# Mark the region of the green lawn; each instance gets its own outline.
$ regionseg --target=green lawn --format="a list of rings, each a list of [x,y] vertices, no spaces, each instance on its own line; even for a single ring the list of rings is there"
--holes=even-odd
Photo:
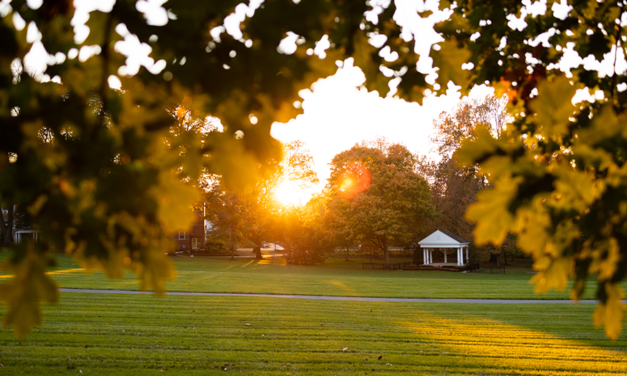
[[[298,375],[437,374],[501,375],[627,374],[627,340],[608,341],[600,329],[591,327],[593,304],[432,304],[305,300],[247,297],[152,296],[142,295],[62,293],[59,305],[46,307],[44,325],[24,340],[16,339],[10,329],[0,329],[0,375],[24,374],[55,375],[59,374],[128,375],[173,372],[204,374],[228,371],[254,375]],[[529,281],[529,269],[520,266],[509,269],[505,275],[474,274],[422,271],[374,271],[361,269],[361,260],[346,261],[334,258],[319,266],[292,266],[279,259],[267,260],[175,257],[174,261],[179,276],[167,285],[170,291],[187,291],[432,298],[567,298],[567,292],[535,296]],[[85,275],[79,266],[63,255],[50,274],[62,287],[135,290],[139,286],[132,274],[121,280],[108,280],[100,273]],[[0,317],[5,313],[0,305]]]
[[[173,257],[178,276],[166,286],[171,291],[225,292],[349,296],[425,298],[476,298],[499,299],[569,299],[568,291],[535,295],[529,280],[532,276],[529,269],[519,268],[508,269],[505,274],[487,274],[420,271],[399,271],[363,270],[360,263],[367,260],[355,259],[348,261],[331,257],[323,265],[309,266],[286,265],[282,259],[258,261],[251,259],[239,259],[196,257]],[[73,288],[116,289],[137,290],[139,286],[135,276],[131,274],[120,280],[109,280],[101,272],[85,275],[78,264],[74,264],[69,258],[61,256],[53,276],[62,287]],[[595,281],[591,281],[585,298],[594,298]],[[393,259],[393,262],[409,261],[406,259]]]
[[[425,374],[510,375],[627,374],[627,340],[608,341],[601,330],[591,327],[592,304],[493,305],[479,304],[416,304],[298,300],[274,298],[172,296],[168,297],[63,293],[59,305],[45,308],[45,324],[24,340],[16,339],[9,329],[0,329],[0,375],[32,374],[41,375],[89,374],[94,375],[138,375],[162,373],[211,374],[230,372],[253,375],[308,375]]]

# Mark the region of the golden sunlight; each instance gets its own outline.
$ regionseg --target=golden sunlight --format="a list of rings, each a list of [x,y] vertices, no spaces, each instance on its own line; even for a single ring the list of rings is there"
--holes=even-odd
[[[351,199],[369,187],[371,178],[370,174],[366,167],[365,167],[359,163],[352,163],[345,169],[340,178],[340,188],[339,195],[344,198]]]
[[[311,193],[309,189],[303,189],[294,181],[289,180],[285,180],[280,183],[275,192],[274,195],[277,201],[282,204],[287,206],[292,205],[296,205],[294,206],[305,204],[311,197]]]

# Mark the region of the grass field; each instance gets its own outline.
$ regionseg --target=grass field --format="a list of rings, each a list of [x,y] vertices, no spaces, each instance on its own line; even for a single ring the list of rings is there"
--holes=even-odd
[[[262,260],[195,257],[173,257],[178,277],[166,285],[169,291],[226,292],[350,296],[425,298],[473,298],[496,299],[569,299],[568,291],[537,295],[533,294],[533,286],[529,283],[531,268],[509,268],[505,274],[487,274],[422,271],[399,271],[363,270],[360,265],[366,259],[352,259],[348,262],[342,259],[330,258],[323,265],[309,266],[286,265],[282,259]],[[110,280],[98,272],[86,276],[79,266],[66,257],[60,257],[53,277],[62,287],[81,288],[137,290],[140,286],[132,273],[120,280]],[[594,298],[595,282],[590,280],[586,298]],[[393,262],[409,261],[405,259],[394,259]]]
[[[83,374],[105,375],[173,373],[206,374],[229,372],[256,375],[354,375],[378,374],[555,375],[627,374],[627,341],[608,341],[601,330],[591,327],[592,304],[544,304],[540,305],[490,304],[418,304],[295,300],[275,298],[171,296],[167,297],[64,293],[59,305],[46,308],[45,325],[25,340],[17,340],[8,329],[0,329],[0,375],[30,374],[49,375]]]
[[[592,327],[593,304],[434,304],[311,300],[228,296],[168,296],[62,293],[60,304],[45,307],[44,325],[24,340],[17,339],[9,329],[0,329],[0,375],[28,374],[47,375],[83,374],[102,375],[129,375],[163,373],[207,374],[229,372],[253,375],[360,375],[375,374],[552,375],[627,374],[627,342],[624,335],[616,342],[609,341],[600,329]],[[361,260],[329,259],[323,266],[288,266],[281,260],[224,259],[178,257],[173,259],[179,276],[167,285],[170,290],[187,291],[433,298],[567,298],[567,292],[533,295],[528,267],[511,268],[503,275],[416,271],[373,271],[361,269]],[[85,276],[79,265],[62,256],[50,274],[63,287],[135,290],[139,287],[132,274],[121,280],[107,280],[100,272]]]

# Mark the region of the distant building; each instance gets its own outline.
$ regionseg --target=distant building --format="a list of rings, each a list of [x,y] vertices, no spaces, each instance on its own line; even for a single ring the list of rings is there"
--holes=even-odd
[[[29,225],[22,227],[18,227],[17,214],[17,205],[13,205],[13,210],[14,216],[11,231],[14,243],[16,244],[29,239],[33,239],[35,242],[39,241],[39,231],[35,230]],[[2,215],[2,219],[4,222],[5,226],[9,226],[8,220],[8,216],[9,212],[7,209],[1,209]],[[30,221],[27,222],[30,223]]]
[[[445,265],[454,263],[449,263],[447,258],[449,249],[455,249],[456,255],[455,260],[455,264],[459,266],[467,265],[469,257],[468,253],[469,245],[469,241],[445,229],[438,229],[418,243],[423,250],[423,255],[424,265],[435,264]],[[433,250],[438,250],[443,253],[444,262],[434,263]],[[466,257],[464,259],[464,249]]]
[[[176,251],[189,252],[194,252],[204,250],[206,239],[206,231],[212,228],[211,222],[204,220],[205,214],[203,209],[196,208],[194,212],[196,219],[191,228],[187,231],[180,231],[174,234],[173,237],[176,243]]]
[[[40,241],[39,240],[39,232],[35,230],[29,229],[19,229],[13,231],[13,239],[16,244],[26,240],[28,239],[32,239],[36,242]]]

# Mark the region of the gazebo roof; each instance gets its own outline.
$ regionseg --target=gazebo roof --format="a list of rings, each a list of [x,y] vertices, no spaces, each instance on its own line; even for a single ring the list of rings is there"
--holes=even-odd
[[[419,242],[417,243],[423,248],[456,248],[462,246],[468,245],[469,241],[447,230],[439,229],[434,232]]]

